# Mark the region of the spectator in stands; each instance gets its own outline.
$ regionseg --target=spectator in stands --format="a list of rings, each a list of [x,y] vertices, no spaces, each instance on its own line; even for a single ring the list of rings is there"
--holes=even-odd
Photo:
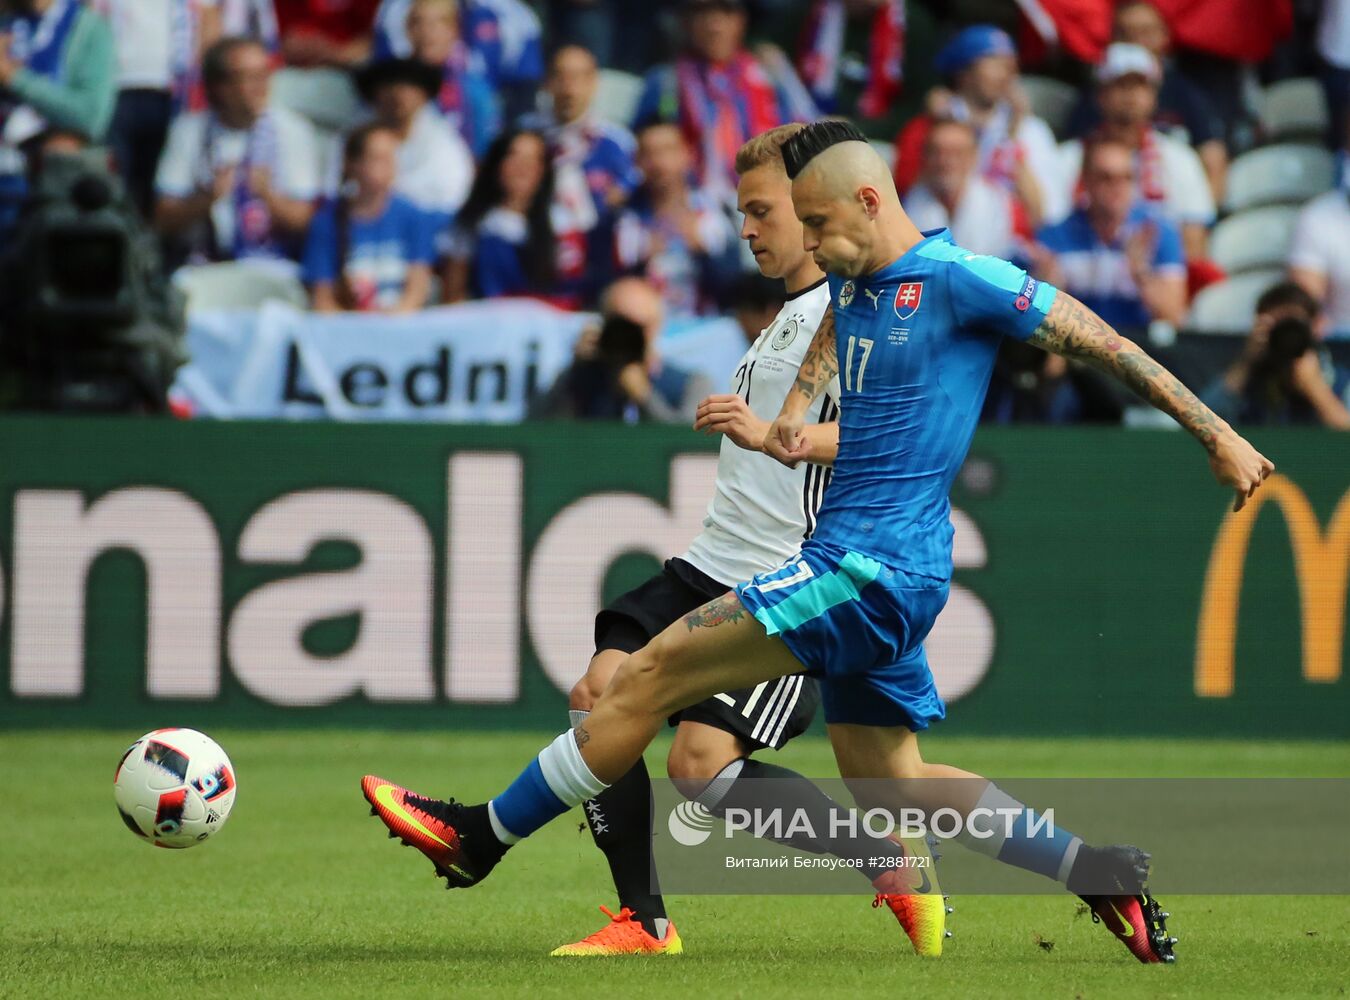
[[[1001,424],[1068,424],[1083,419],[1083,404],[1067,361],[1061,355],[1049,354],[1027,343],[1005,337],[1000,345],[980,416],[981,422]],[[1112,419],[1119,421],[1118,410]]]
[[[355,74],[358,91],[374,110],[375,120],[392,129],[400,138],[396,190],[423,211],[438,217],[442,225],[447,224],[466,199],[474,178],[474,160],[468,145],[444,119],[433,102],[442,87],[441,71],[414,59],[390,59],[369,64]]]
[[[1031,227],[1061,220],[1069,209],[1068,187],[1057,157],[1054,136],[1046,123],[1031,112],[1019,82],[1015,45],[1006,33],[988,25],[977,25],[959,32],[937,55],[937,68],[954,90],[937,89],[930,95],[928,112],[911,120],[896,137],[896,184],[903,196],[917,181],[922,162],[922,153],[928,130],[938,117],[970,122],[978,137],[979,169],[984,177],[1012,192],[1022,204]]]
[[[1253,326],[1236,361],[1200,395],[1202,400],[1221,417],[1233,423],[1317,424],[1338,429],[1350,429],[1350,372],[1336,367],[1318,343],[1323,326],[1317,301],[1300,285],[1286,281],[1271,287],[1258,299]]]
[[[1113,42],[1097,72],[1097,100],[1102,113],[1102,124],[1092,138],[1117,140],[1133,150],[1138,189],[1143,199],[1161,209],[1166,218],[1180,227],[1186,259],[1193,264],[1206,257],[1207,229],[1215,219],[1215,202],[1201,162],[1192,147],[1162,133],[1153,126],[1162,71],[1152,53],[1137,45]],[[1076,187],[1080,182],[1083,140],[1072,140],[1061,147],[1066,175]]]
[[[554,44],[579,46],[594,54],[598,62],[609,68],[640,75],[664,57],[662,33],[652,28],[660,21],[665,9],[674,5],[674,0],[645,0],[641,4],[629,0],[547,0],[544,10]]]
[[[1249,149],[1257,139],[1258,89],[1257,67],[1267,64],[1278,45],[1294,31],[1294,9],[1315,7],[1321,0],[1154,0],[1168,21],[1179,51],[1176,56],[1180,70],[1203,94],[1223,125],[1226,142],[1233,151]],[[1306,52],[1309,39],[1302,30],[1294,46]]]
[[[1323,81],[1329,111],[1333,146],[1350,148],[1350,0],[1324,0],[1316,37],[1317,51],[1323,62]]]
[[[284,59],[288,65],[305,68],[321,66],[354,67],[368,60],[371,54],[374,20],[380,0],[274,0]]]
[[[1346,143],[1337,160],[1337,188],[1313,199],[1300,211],[1290,251],[1289,264],[1291,277],[1309,292],[1326,310],[1334,336],[1350,338],[1350,128],[1346,129]]]
[[[481,156],[501,128],[501,110],[481,57],[471,51],[460,36],[460,17],[456,0],[413,0],[409,7],[407,28],[413,58],[437,69],[441,74],[442,82],[434,103],[477,156]]]
[[[551,61],[545,87],[550,100],[549,108],[527,116],[521,123],[545,134],[552,150],[555,170],[561,175],[569,171],[579,172],[589,190],[598,216],[606,215],[625,203],[642,179],[635,162],[636,143],[632,135],[621,126],[599,119],[591,110],[598,83],[598,71],[595,56],[577,45],[565,45],[555,52]]]
[[[220,9],[217,0],[97,0],[96,7],[109,17],[116,45],[117,71],[117,98],[108,138],[114,157],[132,200],[146,218],[153,210],[155,172],[174,113],[181,109],[200,106],[200,66],[203,53],[221,36]]]
[[[769,279],[757,271],[744,271],[735,284],[731,298],[733,315],[748,343],[753,344],[764,330],[771,325],[786,301],[783,281],[776,279]]]
[[[621,278],[607,289],[602,301],[602,325],[582,333],[573,363],[559,375],[552,387],[531,408],[531,416],[677,423],[692,424],[698,403],[712,391],[707,377],[663,362],[655,346],[664,320],[661,297],[648,283],[636,278]]]
[[[1171,56],[1171,36],[1166,20],[1150,0],[1127,0],[1115,10],[1113,36],[1115,41],[1138,45],[1153,55],[1161,69],[1154,123],[1156,129],[1194,147],[1203,165],[1215,202],[1222,202],[1228,162],[1228,152],[1224,140],[1224,126],[1203,92],[1181,73]],[[1068,132],[1081,139],[1095,132],[1101,121],[1100,108],[1092,95],[1083,95],[1070,118]]]
[[[259,42],[275,57],[279,57],[281,45],[280,32],[273,0],[218,0],[221,34],[226,36],[251,38]]]
[[[413,312],[425,306],[430,291],[435,240],[427,216],[393,190],[397,171],[398,136],[388,127],[372,122],[350,133],[344,144],[342,185],[337,197],[322,204],[311,225],[303,258],[302,276],[311,291],[313,309],[324,313],[343,310],[393,314]]]
[[[96,142],[103,139],[114,105],[114,42],[107,21],[76,0],[2,0],[0,13],[9,15],[6,33],[0,34],[0,234],[12,225],[26,191],[22,145],[51,127],[76,133]]]
[[[921,231],[950,228],[954,242],[975,252],[1007,258],[1021,255],[1020,243],[1029,235],[1023,208],[1008,190],[989,181],[978,173],[978,146],[974,129],[968,122],[942,119],[932,122],[924,143],[923,167],[919,182],[912,187],[904,199],[906,211]]]
[[[184,243],[196,259],[227,260],[250,259],[280,260],[295,256],[314,212],[314,202],[320,191],[319,154],[311,126],[285,108],[269,108],[270,59],[260,43],[246,38],[225,38],[215,43],[204,56],[203,77],[209,110],[182,114],[172,124],[156,177],[155,226],[171,242]]]
[[[553,198],[554,176],[545,139],[539,132],[512,129],[498,138],[489,148],[467,201],[440,248],[446,260],[444,271],[445,296],[448,301],[509,296],[535,296],[572,308],[583,298],[585,274],[584,232],[579,232]]]
[[[1077,297],[1118,330],[1132,336],[1142,334],[1154,319],[1181,326],[1186,314],[1186,268],[1178,229],[1155,209],[1137,197],[1137,169],[1132,148],[1114,139],[1099,139],[1087,145],[1083,171],[1083,205],[1061,223],[1040,231],[1040,246],[1032,251],[1036,275]]]
[[[871,135],[870,127],[884,126],[899,98],[903,85],[902,64],[906,39],[906,16],[904,0],[812,0],[803,29],[798,60],[802,81],[821,111],[876,122],[858,122]],[[892,122],[886,137],[893,136],[898,123]]]
[[[680,316],[700,315],[716,310],[728,283],[736,277],[738,247],[735,230],[719,205],[689,184],[692,156],[681,129],[673,123],[652,122],[639,131],[637,161],[644,180],[625,209],[619,215],[614,226],[614,259],[620,272],[644,276],[660,294],[669,313]]]
[[[533,108],[536,87],[543,75],[542,25],[532,7],[521,0],[461,0],[460,36],[481,61],[494,88],[501,97],[505,116],[512,118]],[[374,58],[406,57],[412,55],[412,46],[406,31],[408,10],[412,0],[382,0],[376,17],[374,47]]]
[[[756,59],[743,47],[747,17],[744,3],[739,0],[684,0],[685,49],[674,62],[649,71],[634,119],[635,131],[650,121],[676,121],[694,155],[698,189],[719,200],[733,203],[736,179],[734,161],[737,150],[750,138],[787,120],[785,103]]]

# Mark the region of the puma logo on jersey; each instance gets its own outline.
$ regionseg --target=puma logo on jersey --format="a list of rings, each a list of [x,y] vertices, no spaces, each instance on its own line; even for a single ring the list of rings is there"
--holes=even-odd
[[[864,289],[864,294],[871,299],[874,307],[874,311],[878,311],[879,307],[880,293],[876,292],[871,289]]]

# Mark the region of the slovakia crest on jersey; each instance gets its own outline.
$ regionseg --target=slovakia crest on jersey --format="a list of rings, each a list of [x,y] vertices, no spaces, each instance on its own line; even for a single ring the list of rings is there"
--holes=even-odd
[[[853,279],[848,279],[842,286],[839,293],[839,304],[840,308],[846,308],[850,305],[854,298],[856,288]]]
[[[918,310],[921,302],[923,282],[905,282],[898,286],[895,293],[894,310],[897,317],[902,321],[911,319]]]

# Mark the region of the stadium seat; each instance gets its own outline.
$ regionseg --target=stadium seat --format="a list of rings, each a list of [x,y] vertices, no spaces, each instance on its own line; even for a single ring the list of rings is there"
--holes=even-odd
[[[1264,291],[1285,277],[1283,269],[1265,269],[1240,274],[1209,286],[1200,291],[1193,300],[1187,325],[1188,330],[1195,333],[1244,334],[1250,329],[1256,301]]]
[[[1267,204],[1302,202],[1331,188],[1333,183],[1334,158],[1328,150],[1315,146],[1289,143],[1269,146],[1251,151],[1238,157],[1231,165],[1228,176],[1225,208],[1230,212]]]
[[[349,74],[331,69],[302,69],[284,68],[277,71],[271,78],[271,103],[302,115],[319,128],[332,131],[346,131],[360,116],[361,102]]]
[[[222,263],[185,267],[174,273],[173,282],[186,295],[188,311],[258,309],[267,301],[277,301],[300,308],[307,307],[307,297],[304,287],[297,278],[272,267],[241,262]]]
[[[1263,92],[1260,108],[1259,121],[1265,140],[1270,142],[1293,138],[1323,140],[1329,126],[1329,116],[1323,88],[1317,80],[1310,78],[1295,78],[1274,83]]]
[[[1062,137],[1078,98],[1079,91],[1067,83],[1051,78],[1036,76],[1023,76],[1020,82],[1030,101],[1032,111],[1046,122],[1058,137]]]
[[[644,86],[641,78],[633,74],[611,69],[600,69],[598,85],[592,111],[601,118],[628,127],[632,124]]]
[[[1230,275],[1255,269],[1282,266],[1287,258],[1299,212],[1296,206],[1271,206],[1240,212],[1221,221],[1212,232],[1210,243],[1210,257]]]
[[[870,144],[881,156],[886,163],[889,169],[894,172],[896,165],[896,148],[893,143],[877,140],[870,140]]]

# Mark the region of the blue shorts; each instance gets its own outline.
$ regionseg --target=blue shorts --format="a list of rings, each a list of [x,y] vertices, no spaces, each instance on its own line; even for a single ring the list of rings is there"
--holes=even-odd
[[[822,679],[821,693],[826,722],[883,726],[904,726],[916,732],[945,717],[945,707],[936,690],[922,643],[947,600],[949,585],[930,578],[912,575],[861,554],[808,540],[798,555],[779,568],[761,574],[735,588],[739,599],[771,635],[777,635],[806,669],[806,673]]]

